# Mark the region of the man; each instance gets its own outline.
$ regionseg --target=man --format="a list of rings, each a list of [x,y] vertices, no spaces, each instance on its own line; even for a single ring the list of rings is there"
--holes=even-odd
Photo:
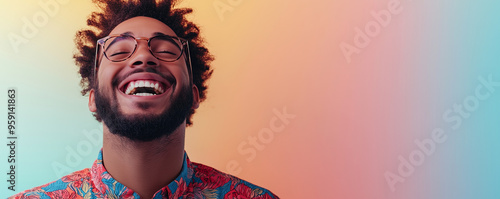
[[[233,176],[225,174],[207,166],[191,162],[184,150],[185,126],[192,124],[191,116],[201,101],[205,100],[206,81],[210,76],[212,71],[209,64],[212,58],[207,49],[202,45],[197,26],[185,19],[185,15],[193,11],[189,9],[174,9],[175,0],[158,2],[150,0],[123,2],[119,0],[94,0],[103,12],[92,14],[88,20],[91,29],[79,31],[76,40],[79,53],[75,55],[76,62],[80,67],[82,94],[89,94],[89,109],[99,121],[103,121],[103,147],[92,167],[67,175],[56,181],[19,193],[11,198],[278,198],[269,191]]]

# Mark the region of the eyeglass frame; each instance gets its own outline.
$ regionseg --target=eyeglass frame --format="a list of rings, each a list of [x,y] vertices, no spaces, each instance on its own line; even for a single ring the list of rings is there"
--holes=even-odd
[[[96,45],[95,59],[94,66],[94,84],[96,83],[97,77],[97,69],[99,46],[102,46],[103,50],[103,54],[109,61],[114,62],[121,62],[126,60],[130,58],[136,52],[138,44],[138,40],[146,40],[148,44],[148,49],[151,54],[157,59],[166,62],[174,62],[180,59],[184,53],[185,57],[190,78],[191,85],[193,84],[193,80],[191,60],[188,40],[176,36],[164,35],[157,35],[149,38],[145,37],[135,37],[131,35],[125,34],[117,34],[115,35],[109,35],[97,40]],[[104,44],[107,40],[113,37],[117,37],[120,36],[124,36],[133,38],[135,40],[135,44],[133,52],[129,56],[124,59],[115,61],[109,59],[105,53]],[[159,58],[152,52],[150,43],[151,39],[158,37],[166,37],[177,39],[181,42],[181,53],[177,59],[171,61],[167,61]],[[183,48],[184,45],[187,48]],[[93,85],[96,86],[98,85]]]

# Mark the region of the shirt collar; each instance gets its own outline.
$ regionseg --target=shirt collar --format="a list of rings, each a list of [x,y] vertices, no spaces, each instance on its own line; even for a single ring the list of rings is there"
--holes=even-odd
[[[104,196],[106,196],[109,198],[139,198],[139,195],[129,188],[117,181],[108,173],[103,164],[102,157],[102,150],[101,148],[97,159],[94,163],[91,169],[91,178],[98,192]],[[185,193],[189,184],[190,184],[193,174],[193,168],[191,163],[188,157],[186,152],[184,152],[184,156],[183,165],[180,174],[176,178],[176,179],[155,193],[153,197],[154,199],[165,198],[177,198]]]

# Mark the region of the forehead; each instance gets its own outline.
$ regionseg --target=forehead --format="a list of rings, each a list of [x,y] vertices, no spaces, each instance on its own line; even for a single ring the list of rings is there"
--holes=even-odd
[[[132,33],[135,37],[150,37],[154,35],[154,33],[160,32],[166,35],[177,36],[172,29],[162,22],[156,19],[142,16],[138,16],[124,21],[116,26],[109,35],[120,34],[128,32]]]

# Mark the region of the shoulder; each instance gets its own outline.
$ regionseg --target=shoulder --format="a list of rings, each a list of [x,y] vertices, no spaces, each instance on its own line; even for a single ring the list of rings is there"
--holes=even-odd
[[[11,199],[37,198],[74,198],[81,194],[82,188],[88,189],[92,188],[90,187],[91,182],[89,168],[77,171],[65,176],[58,180],[36,187],[29,189],[17,194],[8,198]]]
[[[266,199],[279,198],[269,190],[246,181],[232,175],[227,174],[217,170],[211,167],[201,164],[192,162],[193,172],[193,176],[192,181],[190,184],[194,189],[205,190],[211,190],[219,196],[219,197],[223,195],[224,198],[238,198],[238,196],[244,196],[248,198],[259,198]]]

